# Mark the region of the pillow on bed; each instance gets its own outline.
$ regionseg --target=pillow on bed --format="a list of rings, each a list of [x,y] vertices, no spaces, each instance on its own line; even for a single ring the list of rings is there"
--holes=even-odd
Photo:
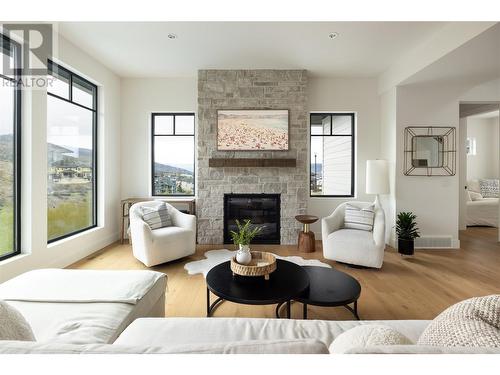
[[[497,179],[480,179],[479,183],[480,185],[480,189],[481,195],[485,198],[498,198],[499,196],[499,180]]]
[[[483,198],[483,196],[479,193],[473,191],[469,191],[469,194],[471,201],[475,201],[482,200]]]
[[[0,340],[29,341],[36,341],[32,330],[29,324],[20,312],[12,306],[3,301],[0,301]]]
[[[467,183],[467,188],[469,191],[478,192],[478,193],[481,191],[480,188],[479,180],[475,179],[476,180],[469,180]]]

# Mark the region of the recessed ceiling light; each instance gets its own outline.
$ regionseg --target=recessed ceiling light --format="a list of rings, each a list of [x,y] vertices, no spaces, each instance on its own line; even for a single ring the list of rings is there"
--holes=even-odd
[[[339,33],[337,32],[333,32],[331,33],[327,36],[331,39],[334,39],[338,37],[339,35]]]
[[[172,33],[170,33],[166,36],[168,36],[168,38],[174,40],[172,39],[177,39],[177,35]]]

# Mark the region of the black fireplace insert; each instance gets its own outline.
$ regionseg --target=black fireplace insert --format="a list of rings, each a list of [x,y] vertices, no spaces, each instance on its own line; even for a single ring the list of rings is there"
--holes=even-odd
[[[232,230],[237,231],[236,221],[237,219],[241,222],[246,219],[250,219],[253,225],[263,226],[263,229],[259,235],[255,237],[252,243],[259,244],[280,244],[280,194],[224,194],[224,244],[232,243],[229,233]]]

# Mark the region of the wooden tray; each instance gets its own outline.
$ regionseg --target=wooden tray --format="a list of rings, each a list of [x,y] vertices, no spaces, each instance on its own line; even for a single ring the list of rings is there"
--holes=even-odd
[[[242,276],[264,276],[266,280],[269,280],[269,275],[276,270],[276,259],[274,255],[267,252],[251,251],[252,259],[249,265],[244,265],[237,263],[234,256],[231,260],[231,264],[230,266],[233,273]]]

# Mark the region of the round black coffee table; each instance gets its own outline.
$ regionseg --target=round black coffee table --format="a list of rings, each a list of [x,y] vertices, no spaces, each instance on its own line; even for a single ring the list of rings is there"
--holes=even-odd
[[[303,319],[307,319],[307,305],[331,307],[341,306],[347,309],[354,315],[357,320],[360,320],[357,310],[357,301],[361,292],[361,287],[358,281],[351,276],[343,272],[330,268],[314,266],[303,266],[303,268],[309,276],[310,284],[308,291],[301,296],[293,299],[303,304]],[[279,315],[279,309],[282,304],[279,304],[277,310]],[[348,305],[353,303],[353,307]]]
[[[210,316],[219,303],[225,300],[242,304],[254,305],[281,304],[286,303],[287,307],[287,317],[290,318],[290,301],[297,298],[306,293],[309,286],[309,278],[306,270],[302,267],[290,262],[278,259],[277,262],[277,268],[270,276],[269,280],[265,280],[264,277],[245,277],[233,274],[230,268],[229,260],[212,268],[207,275],[206,279],[207,287],[207,316]],[[212,304],[210,301],[210,291],[218,297]]]

